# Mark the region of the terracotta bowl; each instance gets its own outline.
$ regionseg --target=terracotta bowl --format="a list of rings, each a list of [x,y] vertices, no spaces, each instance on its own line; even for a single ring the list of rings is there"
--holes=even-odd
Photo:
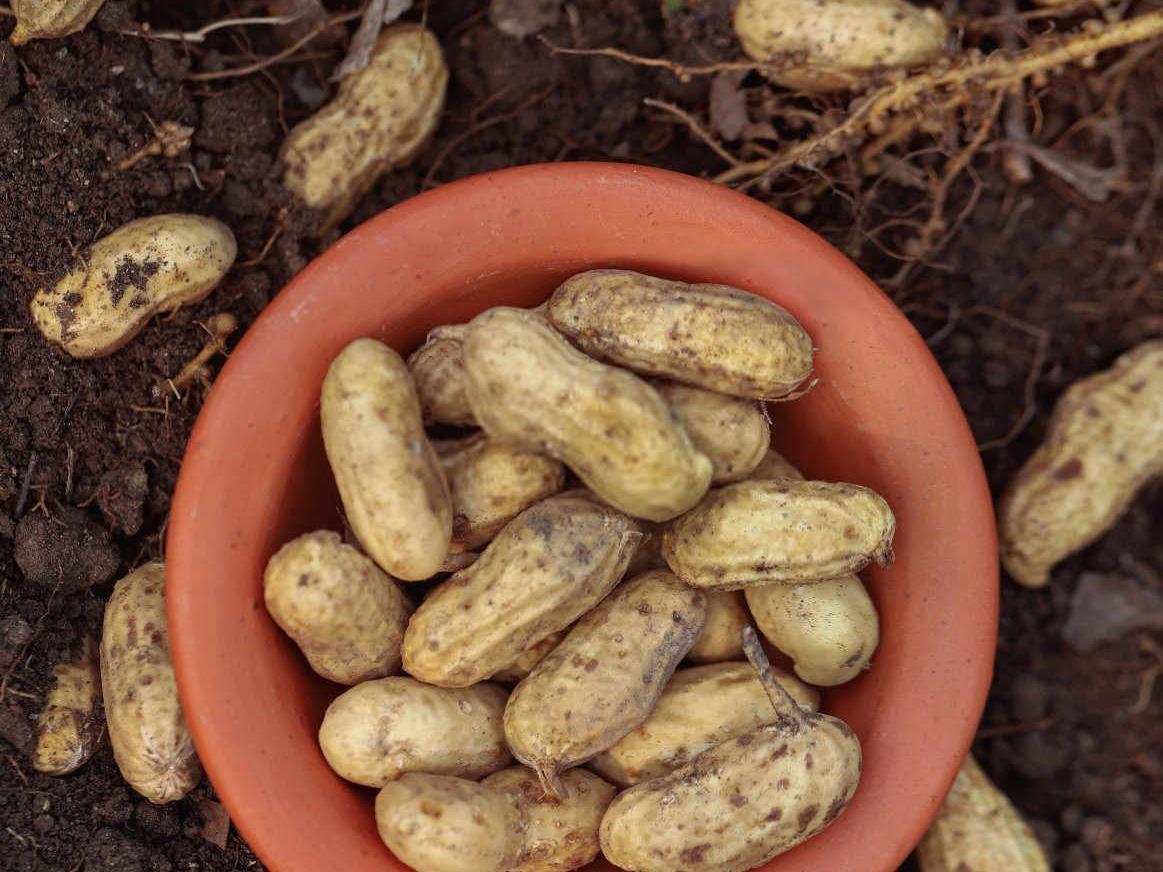
[[[318,411],[321,382],[333,356],[356,337],[373,336],[407,354],[438,324],[465,321],[491,305],[535,305],[572,273],[595,267],[622,267],[682,280],[728,283],[768,297],[789,309],[815,338],[820,385],[804,398],[772,408],[775,444],[811,476],[871,485],[886,497],[898,517],[895,566],[865,575],[882,619],[882,641],[870,670],[851,684],[825,693],[825,708],[854,727],[865,751],[863,781],[848,810],[827,831],[762,868],[784,872],[891,872],[923,835],[972,740],[987,694],[995,647],[998,585],[993,513],[978,454],[957,400],[923,341],[893,303],[841,254],[795,221],[729,189],[674,173],[625,165],[575,163],[514,168],[450,184],[393,207],[345,236],[296,277],[251,327],[218,377],[190,439],[173,502],[168,539],[168,604],[173,650],[184,710],[205,768],[241,834],[274,872],[378,872],[408,868],[393,858],[377,837],[368,791],[343,782],[328,769],[315,740],[325,705],[342,689],[317,677],[264,611],[260,582],[267,558],[285,541],[310,529],[340,527],[339,503],[322,451]],[[600,859],[591,869],[614,868]]]

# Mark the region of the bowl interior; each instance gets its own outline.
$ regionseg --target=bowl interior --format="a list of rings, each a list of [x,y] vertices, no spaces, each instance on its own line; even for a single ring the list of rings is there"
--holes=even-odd
[[[341,239],[294,280],[253,325],[218,378],[191,438],[173,504],[168,543],[168,597],[173,652],[184,708],[204,765],[237,826],[267,865],[277,872],[406,869],[380,843],[370,811],[371,792],[348,785],[328,770],[315,741],[324,706],[342,689],[317,678],[262,608],[261,577],[266,560],[281,544],[303,531],[339,527],[339,501],[323,454],[318,419],[319,388],[330,359],[353,338],[371,335],[407,354],[435,324],[464,321],[491,305],[539,303],[563,278],[586,268],[612,265],[688,281],[726,282],[763,295],[790,309],[816,341],[818,386],[802,399],[772,406],[774,443],[812,477],[852,481],[878,489],[897,513],[896,565],[864,574],[882,618],[882,641],[869,673],[825,694],[825,708],[853,726],[865,750],[863,783],[845,814],[825,833],[773,861],[766,870],[894,870],[926,828],[972,739],[990,679],[996,631],[997,568],[992,509],[976,449],[955,397],[921,339],[893,304],[839,253],[798,224],[742,195],[708,183],[659,170],[600,164],[571,164],[510,169],[449,185],[391,209]]]

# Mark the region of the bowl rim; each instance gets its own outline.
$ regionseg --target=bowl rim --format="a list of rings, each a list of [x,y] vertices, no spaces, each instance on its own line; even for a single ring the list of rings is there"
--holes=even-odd
[[[956,724],[928,738],[941,747],[925,749],[931,759],[911,793],[916,807],[898,814],[879,856],[896,858],[885,872],[904,859],[928,827],[972,742],[991,680],[997,632],[998,568],[992,501],[972,434],[944,374],[904,314],[841,253],[801,225],[752,198],[725,187],[672,171],[625,164],[577,162],[509,168],[466,178],[420,194],[378,214],[337,241],[297,274],[257,317],[223,367],[194,425],[174,492],[167,541],[167,603],[173,659],[183,707],[202,763],[241,834],[265,864],[286,872],[279,853],[279,839],[261,824],[257,797],[222,746],[212,718],[201,717],[203,707],[214,707],[213,687],[199,661],[207,635],[188,620],[198,598],[199,558],[209,544],[202,539],[212,507],[203,484],[214,477],[216,451],[228,448],[226,425],[255,362],[275,352],[263,347],[278,322],[296,321],[311,296],[350,259],[407,224],[439,222],[441,215],[464,209],[467,203],[486,203],[506,187],[529,187],[549,196],[579,190],[592,199],[623,195],[644,185],[685,202],[700,202],[768,224],[788,238],[785,254],[817,259],[867,287],[880,326],[899,335],[910,361],[920,368],[916,381],[934,389],[943,407],[936,413],[949,423],[948,448],[963,480],[964,528],[979,540],[978,579],[974,645],[955,706]],[[869,872],[867,864],[842,867]]]

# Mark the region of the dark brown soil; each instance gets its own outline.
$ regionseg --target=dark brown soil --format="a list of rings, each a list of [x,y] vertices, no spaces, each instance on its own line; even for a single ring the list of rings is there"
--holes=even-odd
[[[234,870],[262,868],[233,832],[224,851],[201,835],[215,808],[209,785],[171,807],[152,807],[122,784],[107,747],[78,773],[58,780],[34,774],[25,753],[53,663],[98,627],[111,580],[160,550],[172,487],[206,386],[196,383],[181,396],[160,389],[205,342],[204,319],[229,310],[245,329],[282,285],[332,239],[314,240],[277,178],[277,150],[286,130],[326,100],[339,47],[317,44],[291,61],[248,76],[196,83],[183,77],[281,49],[268,27],[231,28],[196,46],[117,34],[139,20],[158,28],[194,29],[214,20],[254,12],[255,3],[170,4],[111,0],[85,33],[14,50],[0,40],[0,699],[0,870]],[[890,182],[868,197],[872,181],[845,178],[757,193],[831,239],[888,289],[927,337],[970,417],[994,489],[1000,489],[1042,436],[1052,401],[1071,380],[1105,366],[1122,350],[1163,330],[1163,243],[1154,147],[1163,58],[1158,52],[1106,75],[1072,73],[1038,92],[1044,120],[1035,140],[1101,167],[1120,157],[1107,125],[1087,123],[1059,140],[1078,120],[1097,111],[1121,78],[1116,117],[1127,169],[1105,203],[1090,202],[1058,175],[1037,170],[1033,183],[1012,187],[1000,173],[1000,152],[986,150],[974,161],[981,195],[947,246],[901,274],[908,225],[877,227],[897,215],[925,215],[926,192]],[[1163,869],[1163,687],[1143,704],[1142,682],[1159,660],[1159,635],[1133,634],[1083,655],[1070,650],[1060,635],[1079,574],[1087,570],[1135,577],[1155,589],[1163,588],[1163,487],[1147,488],[1111,535],[1058,569],[1047,591],[1027,591],[1005,581],[997,678],[975,752],[1029,818],[1063,870]],[[448,108],[439,133],[414,166],[387,176],[362,202],[342,230],[431,185],[508,165],[567,159],[625,159],[711,176],[725,164],[672,118],[642,106],[645,96],[672,100],[705,119],[710,79],[679,82],[672,74],[603,57],[556,57],[535,40],[516,42],[493,29],[478,2],[430,3],[428,22],[442,39],[452,71]],[[100,361],[76,361],[48,345],[30,323],[27,306],[34,289],[53,280],[85,246],[129,219],[166,211],[193,211],[225,220],[240,241],[239,264],[207,302],[150,324],[126,349]],[[722,1],[665,24],[657,0],[576,0],[547,35],[555,42],[705,63],[733,54]],[[173,158],[153,156],[116,168],[152,138],[151,122],[178,122],[195,129],[190,150]],[[973,189],[968,175],[950,194],[950,216],[966,205]],[[746,79],[753,105],[763,85]]]

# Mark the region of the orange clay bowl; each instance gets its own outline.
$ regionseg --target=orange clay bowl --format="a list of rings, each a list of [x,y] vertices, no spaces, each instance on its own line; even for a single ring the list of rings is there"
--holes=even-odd
[[[986,699],[996,639],[998,580],[993,510],[974,440],[948,383],[919,335],[892,302],[840,253],[792,219],[727,188],[666,171],[600,162],[525,167],[481,175],[418,196],[379,215],[342,238],[297,276],[255,321],[219,375],[191,436],[172,506],[167,546],[169,624],[182,704],[203,765],[241,834],[273,872],[404,870],[378,838],[371,808],[373,792],[347,784],[329,770],[315,740],[326,704],[343,689],[316,676],[264,610],[261,583],[267,557],[293,536],[318,528],[340,529],[340,505],[322,449],[319,418],[320,387],[330,361],[349,341],[370,335],[407,355],[435,325],[466,321],[492,305],[536,305],[570,274],[597,267],[622,267],[678,280],[730,284],[774,300],[794,314],[815,340],[818,386],[794,402],[772,405],[774,443],[811,477],[856,482],[881,492],[897,514],[896,565],[864,575],[880,613],[883,638],[869,670],[856,681],[824,693],[824,709],[851,724],[864,746],[863,779],[847,811],[826,831],[761,868],[775,872],[891,872],[910,851],[931,821],[969,746]],[[590,870],[614,868],[600,858]]]

